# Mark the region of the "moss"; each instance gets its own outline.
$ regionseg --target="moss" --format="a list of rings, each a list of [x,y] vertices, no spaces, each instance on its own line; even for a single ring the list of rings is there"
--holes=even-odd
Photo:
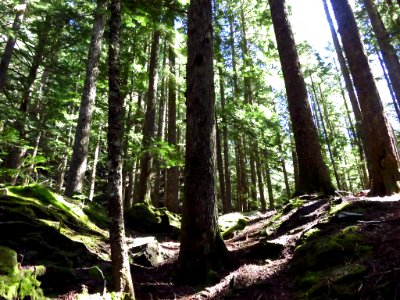
[[[341,299],[346,298],[352,299],[357,298],[357,292],[359,285],[360,287],[362,277],[368,273],[368,269],[365,265],[354,263],[356,264],[350,264],[343,266],[334,267],[323,271],[311,272],[307,272],[297,280],[296,284],[299,290],[299,299],[326,299],[337,298]]]
[[[296,253],[295,251],[296,258],[301,258],[296,263],[300,266],[307,266],[307,268],[317,268],[323,266],[331,266],[337,264],[343,263],[348,259],[356,259],[367,255],[371,253],[372,247],[368,245],[364,237],[360,232],[358,226],[349,226],[330,236],[325,236],[319,237],[308,243],[296,248]]]
[[[89,251],[97,256],[103,260],[110,261],[110,256],[109,251],[106,251],[107,247],[104,242],[104,239],[95,235],[85,234],[80,233],[74,230],[73,230],[59,222],[52,221],[40,219],[39,221],[43,222],[45,224],[58,230],[58,232],[66,237],[71,240],[77,242],[82,243]]]
[[[0,246],[0,275],[9,274],[11,274],[17,272],[18,268],[17,261],[17,256],[16,252],[6,247],[2,246]]]
[[[27,267],[18,269],[17,256],[16,252],[6,247],[0,246],[0,298],[11,299],[23,299],[28,296],[32,299],[44,299],[43,292],[40,288],[40,283],[36,277],[44,274],[46,270],[44,266]]]
[[[222,237],[225,239],[233,238],[234,232],[242,230],[246,227],[249,219],[242,214],[240,213],[231,213],[221,216],[218,220],[218,221]]]
[[[129,228],[130,226],[132,229],[150,233],[169,233],[174,236],[178,236],[179,234],[181,224],[180,220],[180,216],[167,210],[166,208],[156,208],[148,203],[137,203],[130,209],[126,213],[125,219]]]
[[[330,208],[329,215],[333,216],[334,215],[335,215],[340,212],[345,208],[349,207],[350,203],[348,202],[342,202],[342,203],[335,205],[331,206]]]
[[[283,213],[282,212],[278,212],[278,213],[271,217],[269,221],[264,227],[261,232],[261,234],[269,236],[270,235],[271,235],[279,228],[283,221],[281,220],[279,220],[283,217]]]
[[[10,187],[6,189],[7,196],[0,197],[0,203],[7,204],[10,210],[17,210],[24,215],[33,219],[40,218],[49,219],[53,221],[59,221],[74,227],[78,230],[93,232],[106,238],[108,236],[107,231],[101,229],[94,223],[87,216],[80,205],[72,202],[68,202],[64,197],[53,193],[44,187],[37,185],[29,185],[22,187],[18,186],[14,187]]]

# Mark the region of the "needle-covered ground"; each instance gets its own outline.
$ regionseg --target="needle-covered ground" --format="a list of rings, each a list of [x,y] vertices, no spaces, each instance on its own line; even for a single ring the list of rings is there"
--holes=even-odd
[[[179,238],[180,217],[163,209],[156,209],[148,205],[138,205],[126,213],[128,241],[132,269],[137,299],[382,299],[399,299],[400,293],[400,196],[384,198],[309,196],[296,199],[282,209],[265,213],[230,214],[220,217],[221,231],[235,263],[222,274],[217,274],[207,286],[178,286],[173,283],[174,267],[179,251]],[[111,293],[103,293],[109,289],[110,271],[106,206],[101,203],[86,203],[61,197],[38,185],[2,189],[0,198],[0,299],[24,298],[29,296],[33,299],[111,299]]]

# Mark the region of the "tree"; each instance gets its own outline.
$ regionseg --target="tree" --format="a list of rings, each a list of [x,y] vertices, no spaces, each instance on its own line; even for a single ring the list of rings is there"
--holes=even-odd
[[[167,139],[168,143],[172,146],[177,147],[176,115],[177,111],[176,98],[176,64],[174,48],[174,33],[171,33],[169,37],[168,55],[169,61],[168,93],[168,118]],[[173,166],[167,169],[166,180],[165,203],[167,208],[173,212],[177,212],[179,208],[178,196],[179,196],[179,166]],[[172,17],[172,22],[174,25],[174,21]]]
[[[96,95],[96,83],[99,71],[99,63],[103,38],[104,29],[106,20],[105,10],[107,4],[107,0],[98,0],[94,18],[91,40],[86,65],[86,75],[82,95],[77,126],[76,129],[73,150],[65,193],[67,196],[72,197],[74,194],[82,192],[84,178],[87,166],[88,149],[92,117]]]
[[[149,82],[147,96],[147,100],[144,124],[143,129],[143,137],[142,144],[144,152],[140,164],[140,175],[134,194],[134,203],[140,203],[146,201],[146,196],[149,186],[149,180],[151,168],[152,157],[149,149],[152,144],[155,132],[156,102],[156,85],[157,63],[159,51],[160,30],[156,29],[153,34],[150,58],[149,73]]]
[[[109,166],[108,181],[109,215],[111,219],[110,228],[110,238],[112,269],[115,291],[127,293],[127,299],[135,299],[128,257],[127,247],[125,239],[125,232],[123,210],[122,183],[122,140],[124,116],[124,100],[121,96],[120,85],[120,38],[121,16],[121,0],[111,0],[109,7],[110,12],[109,31],[109,50],[108,54],[109,76],[109,94],[108,117],[108,130],[107,134],[108,150],[108,162]]]
[[[367,12],[380,49],[382,54],[383,60],[386,66],[392,87],[396,97],[398,103],[400,106],[400,63],[398,58],[396,54],[396,51],[392,44],[391,45],[390,37],[386,29],[380,14],[377,9],[372,0],[363,0]]]
[[[7,75],[8,68],[12,57],[13,52],[17,39],[17,35],[23,20],[28,1],[29,0],[20,0],[20,4],[16,6],[16,15],[13,23],[12,28],[13,33],[9,37],[1,59],[0,66],[0,91],[3,89],[6,83]]]
[[[185,179],[184,198],[182,215],[181,246],[178,261],[178,276],[181,281],[191,281],[195,283],[203,283],[210,279],[209,275],[211,271],[218,271],[226,262],[228,255],[226,247],[220,235],[217,219],[217,212],[215,183],[215,107],[215,102],[213,75],[213,34],[211,0],[191,0],[188,14],[188,52],[187,75],[187,123],[186,140]]]
[[[332,194],[334,189],[329,176],[328,170],[323,160],[322,156],[316,128],[312,118],[306,87],[301,70],[295,43],[285,7],[285,1],[277,0],[269,0],[272,19],[285,83],[290,116],[291,116],[292,125],[298,160],[299,176],[299,183],[296,187],[296,194],[319,192],[323,192],[327,194]]]
[[[357,93],[363,118],[363,135],[367,162],[370,175],[371,187],[369,195],[379,196],[390,195],[400,191],[398,183],[400,179],[399,164],[396,141],[389,123],[385,115],[381,100],[362,43],[356,22],[350,6],[347,0],[331,0],[332,5],[337,22],[342,42]]]

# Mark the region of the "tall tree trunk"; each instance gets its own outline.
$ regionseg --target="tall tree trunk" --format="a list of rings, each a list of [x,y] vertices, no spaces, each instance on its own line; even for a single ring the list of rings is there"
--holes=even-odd
[[[63,151],[62,160],[62,161],[58,168],[58,172],[56,182],[56,191],[60,193],[64,185],[64,183],[65,175],[68,163],[68,148],[69,150],[72,144],[72,126],[71,124],[68,128],[68,137],[67,142],[65,146],[65,150]],[[72,114],[73,116],[75,111],[73,106],[71,109],[71,116]]]
[[[226,182],[225,183],[225,191],[226,209],[225,213],[228,213],[232,211],[232,187],[231,180],[230,165],[229,154],[228,133],[228,129],[226,123],[226,118],[225,113],[223,113],[222,118],[222,123],[223,121],[222,128],[223,126],[222,133],[223,137],[224,167],[224,173]],[[220,86],[221,104],[221,108],[223,112],[225,108],[225,92],[223,79],[222,72],[222,68],[219,69],[220,79]]]
[[[115,291],[126,293],[126,299],[135,299],[133,285],[130,270],[127,247],[125,239],[125,233],[123,209],[122,188],[122,142],[124,115],[124,100],[121,96],[120,87],[120,39],[121,17],[121,0],[111,0],[109,7],[110,12],[109,49],[108,57],[109,73],[109,92],[108,115],[108,130],[107,134],[108,148],[108,160],[109,166],[108,181],[109,215],[111,219],[110,228],[110,239],[113,280]]]
[[[149,181],[151,169],[151,162],[152,158],[149,149],[151,147],[155,132],[156,102],[156,97],[155,93],[156,89],[157,67],[157,63],[159,50],[160,30],[155,30],[153,34],[149,68],[149,83],[147,95],[147,99],[145,117],[143,131],[143,135],[142,146],[144,151],[140,163],[140,176],[134,191],[134,203],[141,203],[147,201],[146,196],[149,190]]]
[[[70,197],[78,193],[82,192],[84,178],[87,166],[88,149],[89,143],[92,116],[95,104],[96,92],[96,84],[99,71],[99,65],[106,18],[105,10],[106,4],[106,0],[97,0],[97,5],[94,17],[91,40],[88,52],[88,57],[86,63],[86,75],[81,98],[78,121],[76,129],[72,156],[66,186],[65,195]]]
[[[310,73],[310,78],[311,80],[313,93],[316,107],[320,120],[323,133],[328,150],[329,157],[332,165],[333,171],[337,186],[339,190],[342,190],[339,174],[337,169],[337,165],[333,154],[330,138],[325,124],[328,120],[324,120],[324,117],[322,113],[321,106],[319,102],[314,82]]]
[[[213,37],[211,0],[191,0],[188,14],[188,52],[187,75],[187,118],[185,180],[185,187],[183,207],[180,251],[178,261],[178,274],[181,281],[196,283],[205,283],[209,276],[210,272],[217,271],[227,262],[228,252],[219,232],[215,185],[215,110],[214,106],[215,100],[213,74]]]
[[[28,1],[29,0],[20,0],[19,5],[16,6],[16,15],[12,27],[12,34],[8,38],[1,60],[0,65],[0,91],[2,91],[5,86],[6,82],[8,69],[10,64],[14,48],[17,40],[17,36],[23,20]]]
[[[170,39],[169,49],[168,53],[169,57],[169,67],[170,71],[168,81],[168,119],[167,140],[169,144],[174,147],[178,152],[177,143],[177,135],[176,118],[177,113],[176,80],[176,67],[175,63],[174,40],[174,36],[171,36]],[[165,205],[169,210],[174,212],[178,212],[179,208],[179,189],[180,185],[179,180],[179,166],[174,166],[167,169],[167,177],[165,199]]]
[[[221,133],[218,122],[217,121],[217,116],[216,118],[216,150],[217,166],[219,183],[222,206],[223,213],[226,213],[227,209],[226,196],[226,192],[225,181],[224,170],[222,154],[221,137]]]
[[[334,194],[334,188],[330,179],[328,170],[323,160],[322,156],[316,128],[312,118],[311,110],[309,106],[306,87],[301,70],[297,51],[286,9],[286,1],[280,0],[269,0],[271,12],[278,48],[286,89],[290,114],[291,118],[299,167],[299,185],[296,193],[300,194],[318,192],[323,192],[327,194]]]
[[[46,44],[48,37],[48,33],[43,31],[44,25],[39,29],[38,36],[38,42],[35,48],[33,59],[24,87],[22,94],[22,99],[19,107],[20,115],[17,119],[14,124],[15,128],[18,132],[20,140],[24,140],[26,135],[25,130],[26,121],[28,116],[28,109],[30,102],[31,98],[31,94],[33,90],[33,86],[36,79],[38,70],[43,61]],[[26,148],[14,146],[9,149],[9,153],[4,163],[4,167],[7,169],[19,169],[21,165],[21,160],[26,152]],[[9,181],[12,185],[16,184],[18,176],[13,176],[10,178],[6,178],[5,181]],[[44,23],[45,24],[48,24],[48,16]]]
[[[347,92],[349,96],[350,101],[356,121],[357,134],[360,135],[362,123],[362,116],[359,104],[354,88],[353,84],[345,58],[338,38],[337,33],[333,24],[333,21],[331,17],[327,2],[327,0],[323,0],[324,7],[326,15],[329,25],[332,37],[333,42],[338,59],[340,67],[340,69],[344,79]]]
[[[347,0],[331,0],[333,8],[337,21],[343,45],[357,92],[363,117],[363,128],[364,148],[370,173],[371,186],[370,195],[389,195],[400,192],[398,182],[400,179],[398,155],[396,145],[396,141],[384,112],[382,103],[362,44],[361,39],[353,13]]]
[[[376,36],[385,64],[387,68],[389,77],[398,103],[400,106],[400,63],[398,58],[396,54],[396,51],[392,44],[391,44],[389,35],[385,27],[381,17],[372,0],[363,0],[366,9],[371,22],[372,27]]]
[[[349,133],[349,137],[351,141],[352,145],[354,145],[357,149],[359,157],[359,164],[358,162],[359,168],[360,180],[364,189],[368,188],[369,184],[368,173],[365,163],[363,146],[360,135],[356,132],[361,130],[361,127],[359,126],[360,130],[357,130],[353,123],[345,94],[344,87],[343,89],[342,83],[339,77],[339,72],[335,61],[335,67],[337,75],[336,77],[338,81],[340,87],[341,93],[343,99],[349,126],[348,127],[351,133]]]
[[[224,213],[228,213],[232,211],[232,189],[230,169],[229,153],[228,134],[228,130],[226,122],[225,107],[226,100],[225,95],[225,82],[224,84],[225,75],[221,65],[218,67],[219,81],[219,88],[221,105],[222,115],[221,113],[222,121],[222,141],[221,146],[223,149],[223,160],[224,170],[223,170],[225,181],[224,185],[225,187],[225,200]],[[225,61],[223,55],[221,55],[221,46],[222,42],[220,34],[216,34],[216,43],[215,41],[216,47],[217,61],[221,64],[225,66]],[[222,31],[221,26],[217,21],[217,26],[219,26],[219,31]],[[215,9],[217,10],[218,2],[215,2]]]
[[[88,200],[91,201],[93,200],[95,188],[96,176],[97,166],[99,158],[101,143],[101,133],[102,129],[100,126],[99,130],[97,142],[94,154],[92,169],[92,171],[89,182],[90,182],[89,195]]]
[[[261,212],[266,212],[266,201],[264,193],[264,187],[262,175],[262,168],[259,153],[258,148],[256,148],[255,151],[255,158],[257,175],[259,192],[260,196],[261,208]]]
[[[375,49],[375,51],[377,54],[380,65],[382,69],[383,74],[389,90],[394,108],[398,119],[400,123],[400,110],[399,105],[397,101],[396,96],[394,92],[393,87],[389,78],[387,71],[384,64],[381,52],[378,51],[380,50]]]
[[[161,83],[158,116],[156,141],[158,142],[163,140],[164,135],[164,131],[166,103],[165,99],[166,95],[165,89],[166,89],[165,85],[166,81],[164,76],[161,81]],[[161,162],[158,157],[154,157],[154,169],[155,177],[152,196],[152,202],[155,207],[158,207],[160,203],[160,194],[162,177],[161,166]],[[166,59],[168,50],[167,45],[167,41],[165,41],[163,48],[163,56],[162,69],[165,70],[166,66]]]
[[[267,183],[268,196],[269,204],[269,209],[271,210],[275,209],[275,203],[274,199],[272,183],[271,176],[271,172],[268,159],[269,156],[268,151],[267,149],[264,150],[265,168],[265,176]]]

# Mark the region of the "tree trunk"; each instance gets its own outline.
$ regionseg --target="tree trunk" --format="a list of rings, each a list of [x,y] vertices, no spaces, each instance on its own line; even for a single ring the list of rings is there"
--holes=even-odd
[[[106,0],[97,0],[97,5],[94,17],[91,40],[88,53],[88,57],[86,63],[86,75],[82,93],[79,115],[76,129],[72,156],[66,186],[65,195],[71,197],[82,192],[84,178],[87,166],[88,149],[89,143],[92,116],[95,104],[96,92],[96,84],[99,71],[99,65],[106,18],[105,10],[106,4]]]
[[[311,75],[310,76],[314,97],[316,107],[320,120],[324,138],[327,145],[329,157],[330,158],[336,183],[339,190],[343,190],[342,189],[335,159],[333,153],[329,134],[328,133],[325,123],[328,120],[324,120],[324,117],[321,110],[321,106],[318,100],[317,91],[316,93],[314,82]]]
[[[63,151],[62,162],[59,166],[58,169],[58,173],[56,183],[56,190],[59,194],[60,193],[64,185],[64,183],[65,175],[68,163],[68,148],[69,150],[72,144],[72,125],[70,125],[68,129],[68,138],[67,142],[65,146],[65,150]],[[74,115],[75,110],[73,106],[70,114]]]
[[[28,107],[31,99],[31,95],[33,88],[34,83],[37,77],[37,73],[39,68],[43,61],[46,44],[48,37],[48,33],[43,31],[43,28],[40,28],[38,34],[38,42],[36,46],[33,58],[22,94],[22,99],[19,107],[20,115],[17,119],[14,124],[15,129],[18,131],[19,137],[21,140],[25,140],[25,128],[26,120],[28,116]],[[9,153],[4,163],[4,167],[7,169],[19,169],[21,165],[21,160],[26,152],[26,148],[22,147],[14,147],[9,148]],[[8,180],[12,185],[16,184],[18,176],[14,176],[5,179],[6,183]],[[44,23],[44,24],[48,24],[48,17]]]
[[[271,172],[268,159],[268,152],[265,148],[264,152],[265,166],[265,177],[267,182],[267,186],[269,202],[269,209],[271,210],[275,209],[275,207],[272,183],[271,176]]]
[[[225,89],[224,78],[225,78],[223,70],[221,66],[218,67],[219,79],[220,77],[219,83],[220,95],[222,115],[222,131],[223,161],[224,169],[225,185],[225,202],[224,213],[228,213],[232,211],[232,189],[230,169],[229,153],[228,134],[228,130],[226,122],[226,117],[224,112],[225,108],[226,99],[225,98]],[[219,63],[225,64],[224,58],[221,54],[221,49],[220,49],[222,41],[220,35],[216,35],[216,43],[218,58]],[[220,25],[217,23],[218,27]]]
[[[155,93],[156,89],[157,63],[159,50],[160,30],[155,30],[153,34],[149,68],[149,83],[147,95],[147,99],[145,117],[143,131],[143,135],[142,146],[144,151],[140,163],[140,176],[134,191],[134,203],[140,203],[150,200],[145,198],[149,188],[149,181],[151,169],[151,160],[152,158],[149,149],[152,145],[152,141],[154,137],[155,131],[156,101],[156,97]]]
[[[178,262],[178,275],[181,281],[196,283],[204,283],[209,280],[211,272],[219,271],[227,262],[228,252],[219,232],[215,185],[215,110],[214,106],[215,100],[213,74],[213,37],[211,0],[191,0],[188,14],[188,52],[187,75],[187,123],[186,144],[185,183],[181,236],[181,244]]]
[[[100,126],[99,130],[97,142],[94,154],[92,169],[92,171],[89,182],[90,182],[89,196],[87,200],[92,201],[94,196],[95,186],[96,178],[96,174],[97,166],[99,158],[101,143],[101,133],[102,129]]]
[[[269,0],[271,10],[271,14],[275,32],[285,83],[294,136],[299,167],[299,184],[297,194],[320,192],[327,194],[334,194],[334,188],[330,179],[328,170],[323,160],[322,156],[316,128],[312,118],[311,110],[309,106],[306,87],[301,70],[296,47],[291,28],[287,14],[285,1],[281,0]]]
[[[165,99],[166,95],[165,90],[165,76],[161,79],[161,83],[158,116],[156,142],[162,142],[164,135],[164,130],[166,103]],[[161,167],[161,163],[158,157],[154,157],[154,169],[155,177],[152,196],[152,202],[155,207],[158,207],[160,203],[160,195],[162,176]],[[162,68],[164,71],[166,67],[167,47],[167,42],[165,41],[163,48],[163,57]]]
[[[396,51],[392,44],[391,44],[389,35],[385,27],[381,17],[372,0],[363,0],[366,9],[371,22],[371,24],[377,39],[379,47],[381,51],[388,73],[398,104],[400,105],[400,63],[398,58],[396,54]]]
[[[262,171],[261,162],[260,160],[258,148],[256,148],[255,151],[255,158],[257,174],[258,184],[259,192],[260,196],[261,208],[261,212],[266,212],[266,201],[264,193],[264,187],[262,175]]]
[[[226,191],[225,182],[224,169],[222,156],[221,135],[221,134],[218,122],[216,121],[216,148],[217,166],[219,183],[222,206],[223,213],[226,213],[227,209],[226,196]],[[217,120],[217,116],[216,119]]]
[[[169,56],[169,67],[170,71],[168,81],[168,119],[167,140],[169,144],[174,147],[178,152],[177,143],[177,135],[176,118],[177,110],[176,83],[176,67],[175,63],[174,40],[174,36],[171,36],[168,54]],[[167,177],[165,199],[165,205],[170,211],[177,212],[179,211],[179,189],[180,185],[179,180],[179,166],[174,166],[167,169]]]
[[[122,191],[122,142],[124,115],[124,100],[121,96],[120,87],[120,39],[121,17],[121,0],[111,0],[109,7],[110,12],[109,51],[108,63],[109,67],[109,93],[108,116],[108,130],[107,134],[108,148],[108,160],[109,166],[108,181],[109,215],[111,219],[110,230],[110,239],[113,281],[115,290],[119,292],[127,293],[126,299],[135,299],[125,238]]]
[[[382,103],[362,44],[361,39],[353,13],[347,0],[331,0],[333,8],[337,21],[342,41],[357,92],[363,116],[364,123],[363,129],[365,150],[368,166],[370,173],[371,186],[370,195],[377,195],[382,196],[400,192],[400,188],[398,182],[400,179],[398,155],[396,147],[396,141],[384,112]]]
[[[392,101],[397,117],[400,123],[400,110],[399,105],[397,102],[396,96],[394,92],[393,87],[389,78],[383,60],[382,55],[376,48],[375,50],[376,54],[377,54],[380,65],[386,82],[391,96]]]
[[[0,65],[0,91],[2,91],[5,86],[6,82],[8,69],[10,64],[14,48],[17,40],[17,36],[23,20],[28,1],[29,0],[20,0],[20,4],[16,6],[16,15],[12,27],[12,34],[8,38],[1,60]]]

